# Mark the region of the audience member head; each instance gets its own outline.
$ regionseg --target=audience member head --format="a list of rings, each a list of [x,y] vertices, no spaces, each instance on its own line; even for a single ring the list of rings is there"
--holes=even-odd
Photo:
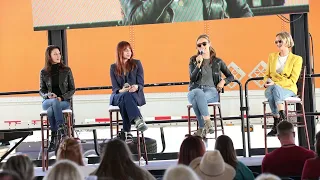
[[[6,171],[1,171],[0,174],[0,180],[23,180],[23,179],[19,177],[19,176],[16,172],[12,171],[8,171],[4,170]]]
[[[185,165],[181,164],[179,165],[173,166],[168,168],[165,173],[163,177],[163,180],[200,180],[197,174],[189,167]]]
[[[134,163],[132,159],[132,155],[126,143],[121,140],[117,139],[112,139],[105,144],[103,155],[102,155],[100,164],[96,171],[92,174],[97,176],[100,178],[104,177],[105,178],[111,178],[119,180],[125,180],[129,178],[129,177],[133,179],[144,179],[143,174],[144,176],[144,172],[136,165]]]
[[[63,68],[64,67],[65,67],[63,63],[62,58],[60,47],[55,45],[49,45],[46,50],[45,53],[45,70],[48,72],[52,71],[51,70],[51,66],[54,64],[59,64],[59,67]]]
[[[234,168],[236,169],[237,163],[237,158],[233,143],[230,137],[229,137],[225,135],[221,135],[216,139],[215,148],[217,151],[218,149],[220,153],[226,163],[230,165]]]
[[[197,136],[187,136],[189,137],[185,138],[180,147],[180,149],[178,163],[179,164],[189,165],[192,160],[198,157],[200,157],[204,155],[205,151],[206,151],[205,146],[201,138]]]
[[[199,157],[195,159],[191,162],[189,166],[196,172],[201,179],[220,180],[231,180],[235,177],[236,173],[235,169],[231,166],[229,164],[225,163],[219,151],[217,150],[213,150],[215,151],[210,151],[205,153],[203,157]]]
[[[281,145],[295,144],[295,135],[294,128],[293,124],[287,121],[281,121],[277,126],[278,138],[280,141]]]
[[[271,174],[267,173],[264,173],[260,174],[258,177],[257,176],[255,180],[281,180],[278,176]]]
[[[275,44],[276,44],[279,51],[287,51],[294,46],[294,42],[292,36],[287,32],[281,32],[276,35]]]
[[[61,160],[66,159],[70,160],[81,166],[84,166],[84,164],[82,156],[82,147],[79,141],[79,140],[72,138],[68,138],[61,142],[57,153],[57,160]]]
[[[320,157],[320,130],[316,135],[315,149],[316,151],[317,156]]]
[[[14,156],[10,157],[4,165],[3,168],[3,170],[7,171],[11,171],[17,173],[20,178],[21,179],[28,180],[32,180],[34,177],[34,166],[32,162],[28,156],[22,155],[16,155],[18,156]]]
[[[51,170],[45,175],[44,180],[80,180],[84,179],[84,177],[81,172],[77,164],[71,161],[67,160],[59,160],[61,161],[57,161],[53,166]]]

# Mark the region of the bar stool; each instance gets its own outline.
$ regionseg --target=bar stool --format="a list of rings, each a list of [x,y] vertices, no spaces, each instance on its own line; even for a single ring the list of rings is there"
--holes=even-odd
[[[123,121],[119,119],[119,116],[120,110],[118,106],[114,106],[110,105],[109,108],[110,126],[110,135],[111,139],[119,134],[120,123]],[[147,165],[148,163],[148,161],[147,150],[144,135],[144,133],[137,130],[131,130],[137,132],[137,147],[139,163],[140,166],[141,152],[140,136],[141,134],[143,149],[144,147],[144,158],[146,162]],[[116,134],[113,134],[113,128],[114,124],[116,127]],[[113,113],[116,113],[116,117],[115,121],[113,121]],[[141,108],[139,107],[138,107],[139,109]]]
[[[42,141],[41,145],[42,149],[42,169],[43,171],[48,170],[49,162],[49,158],[48,160],[49,154],[48,150],[49,140],[49,135],[50,125],[48,119],[47,112],[48,111],[44,110],[40,112],[41,124],[41,135]],[[62,111],[66,125],[67,125],[67,134],[69,137],[73,137],[73,125],[72,116],[73,112],[71,109],[67,109]],[[44,121],[44,117],[47,117],[46,121],[45,119]],[[46,132],[46,139],[45,136],[45,130]]]
[[[222,131],[223,136],[224,135],[223,118],[221,112],[220,96],[220,92],[219,94],[219,101],[217,102],[212,103],[208,103],[208,107],[212,107],[213,109],[213,118],[215,133],[215,140],[217,137],[217,131]],[[196,118],[194,119],[191,118],[191,114],[192,104],[187,104],[188,114],[188,132],[190,136],[192,131],[193,132],[194,132],[198,130],[198,122]],[[196,121],[197,126],[196,130],[191,131],[191,121]],[[217,119],[219,119],[221,124],[221,128],[219,130],[217,127]],[[218,108],[218,113],[216,112],[217,110]],[[211,118],[210,118],[211,120],[213,119]],[[218,116],[220,117],[217,117]]]
[[[289,97],[284,100],[285,110],[287,121],[290,121],[295,127],[299,128],[303,127],[305,131],[305,135],[307,142],[308,148],[310,151],[310,144],[306,119],[305,111],[304,106],[304,93],[305,83],[306,67],[303,67],[302,76],[300,76],[300,84],[298,84],[298,95],[294,97]],[[265,150],[265,154],[269,153],[268,152],[267,143],[267,133],[266,122],[268,117],[272,117],[272,114],[266,112],[266,105],[268,104],[268,100],[263,102],[264,120],[264,132]],[[302,117],[304,121],[298,122],[294,122],[290,119],[294,117]],[[301,105],[301,111],[296,110],[297,104]],[[290,105],[291,107],[295,110],[289,110]]]

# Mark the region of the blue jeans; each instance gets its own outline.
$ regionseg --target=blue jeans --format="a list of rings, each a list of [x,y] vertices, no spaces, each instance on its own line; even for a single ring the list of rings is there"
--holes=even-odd
[[[209,116],[208,103],[218,102],[219,98],[218,92],[215,87],[203,87],[199,88],[196,88],[192,90],[188,93],[188,102],[192,104],[194,112],[195,112],[197,119],[199,123],[199,128],[204,128],[204,121],[203,116]]]
[[[54,98],[52,99],[47,99],[43,101],[42,106],[43,110],[47,110],[47,114],[50,125],[51,132],[52,131],[57,131],[59,126],[64,123],[64,119],[63,115],[62,110],[69,109],[70,107],[70,103],[67,101],[61,101],[61,103],[58,99]]]
[[[135,99],[132,92],[125,92],[123,93],[115,94],[112,104],[113,106],[117,106],[119,107],[121,116],[123,120],[123,130],[126,132],[130,132],[131,130],[131,125],[133,121],[134,120],[139,117],[141,117],[141,115],[140,111],[138,107],[137,101]]]
[[[268,99],[269,105],[273,115],[275,116],[279,115],[279,110],[277,109],[277,105],[279,104],[283,104],[285,99],[289,97],[295,96],[296,94],[290,90],[282,88],[281,86],[277,85],[271,85],[273,86],[269,86],[265,91],[265,97]]]

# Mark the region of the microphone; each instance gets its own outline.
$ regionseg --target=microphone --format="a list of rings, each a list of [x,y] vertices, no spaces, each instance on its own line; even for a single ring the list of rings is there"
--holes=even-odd
[[[125,83],[124,86],[124,88],[129,88],[130,86],[130,84],[129,83]]]
[[[203,55],[203,50],[199,50],[199,55]],[[196,62],[198,63],[202,62],[200,61],[200,60]]]

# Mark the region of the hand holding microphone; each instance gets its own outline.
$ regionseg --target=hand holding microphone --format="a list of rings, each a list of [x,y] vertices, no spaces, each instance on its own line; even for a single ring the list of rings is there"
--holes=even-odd
[[[131,87],[129,83],[125,83],[122,89],[118,91],[120,92],[120,93],[129,91],[130,87]]]
[[[200,68],[202,64],[203,60],[203,55],[202,57],[203,51],[201,50],[200,49],[199,54],[196,58],[196,60],[198,68]]]

